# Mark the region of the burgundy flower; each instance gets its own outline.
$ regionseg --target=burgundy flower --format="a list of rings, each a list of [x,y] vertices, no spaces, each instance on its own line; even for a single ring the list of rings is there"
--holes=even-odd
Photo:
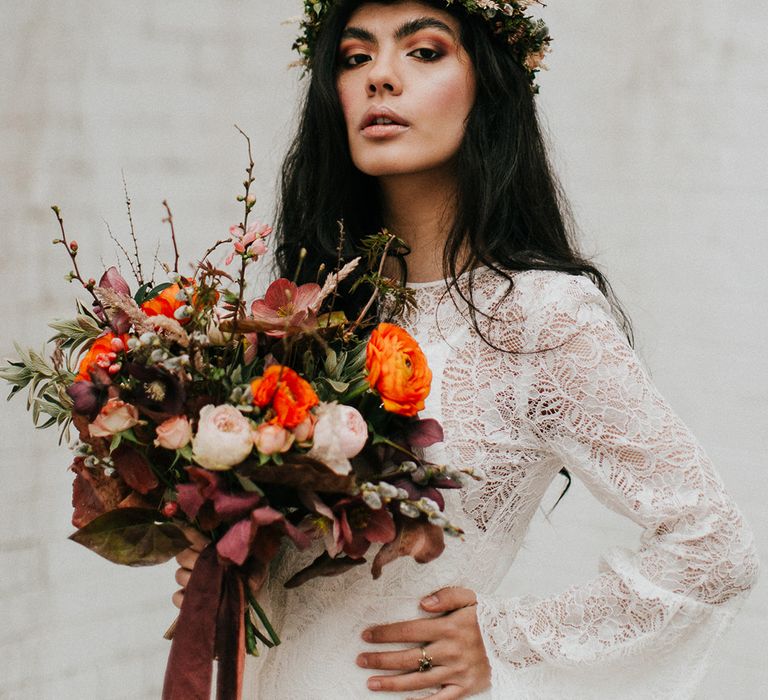
[[[97,286],[106,289],[110,289],[124,296],[130,296],[130,289],[125,279],[121,276],[116,267],[112,266],[105,271],[100,280]],[[116,335],[121,335],[126,333],[130,330],[131,323],[126,312],[122,311],[116,311],[111,314],[110,321],[110,325]],[[94,303],[94,311],[100,319],[105,320],[104,312],[101,306]]]
[[[179,377],[159,366],[149,366],[134,362],[128,365],[128,372],[133,379],[137,380],[135,385],[130,391],[126,392],[126,399],[149,416],[155,418],[161,418],[182,414],[186,398],[186,393]]]
[[[358,559],[363,557],[372,543],[387,543],[395,539],[396,533],[396,527],[392,516],[388,509],[384,508],[374,510],[368,507],[362,499],[356,498],[343,498],[334,505],[332,509],[334,514],[333,531],[337,543],[348,556],[354,559]]]
[[[76,381],[66,388],[66,392],[73,401],[73,411],[88,417],[89,422],[94,421],[109,398],[109,390],[112,383],[108,373],[100,368],[93,368],[90,373],[91,381],[86,380]]]

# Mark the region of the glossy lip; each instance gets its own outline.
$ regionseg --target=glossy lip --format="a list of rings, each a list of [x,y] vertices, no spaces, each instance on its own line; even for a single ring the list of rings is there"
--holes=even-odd
[[[369,109],[364,116],[360,124],[360,130],[362,134],[368,137],[384,137],[395,136],[409,129],[410,125],[400,116],[395,112],[387,107],[383,106],[377,106]],[[381,125],[375,123],[378,118],[385,118],[391,120],[393,124]]]

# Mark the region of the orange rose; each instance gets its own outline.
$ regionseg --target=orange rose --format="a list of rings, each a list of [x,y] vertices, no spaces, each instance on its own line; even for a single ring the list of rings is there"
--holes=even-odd
[[[91,381],[90,373],[93,369],[99,367],[105,370],[116,360],[116,353],[112,342],[116,339],[121,340],[124,346],[127,341],[128,336],[124,335],[118,336],[110,332],[97,338],[81,361],[75,381]]]
[[[280,425],[285,428],[295,428],[307,418],[310,409],[318,404],[319,400],[310,384],[289,367],[278,365],[272,365],[265,370],[263,376],[253,380],[251,384],[254,405],[264,408],[271,405],[275,412],[275,418],[271,421]]]
[[[415,339],[399,326],[382,322],[373,332],[367,345],[366,356],[367,379],[372,388],[381,396],[385,410],[402,415],[412,416],[424,408],[424,401],[429,394],[432,376],[425,356]]]

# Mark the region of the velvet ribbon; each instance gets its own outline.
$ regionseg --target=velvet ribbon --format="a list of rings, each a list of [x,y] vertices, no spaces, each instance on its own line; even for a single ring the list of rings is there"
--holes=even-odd
[[[214,544],[210,544],[201,553],[194,567],[186,589],[167,664],[162,699],[167,700],[210,700],[214,660],[218,659],[216,700],[240,700],[245,656],[245,638],[244,619],[246,604],[243,574],[234,567],[221,563]]]

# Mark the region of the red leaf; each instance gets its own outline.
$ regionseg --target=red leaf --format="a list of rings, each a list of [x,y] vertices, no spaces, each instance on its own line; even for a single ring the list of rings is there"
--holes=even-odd
[[[73,486],[72,504],[74,509],[71,523],[78,528],[82,528],[98,516],[115,509],[125,496],[125,489],[119,480],[105,475],[102,470],[90,470],[85,467],[82,458],[77,458],[71,468],[76,474]]]
[[[140,452],[127,445],[123,444],[116,450],[112,454],[117,472],[130,487],[142,494],[146,494],[158,486],[158,479],[152,470],[148,461]]]
[[[381,575],[383,566],[402,556],[411,556],[419,563],[426,563],[435,559],[442,554],[445,546],[443,529],[438,526],[419,520],[403,519],[400,524],[398,536],[392,541],[383,545],[375,557],[372,564],[372,574],[374,579],[378,579]]]

